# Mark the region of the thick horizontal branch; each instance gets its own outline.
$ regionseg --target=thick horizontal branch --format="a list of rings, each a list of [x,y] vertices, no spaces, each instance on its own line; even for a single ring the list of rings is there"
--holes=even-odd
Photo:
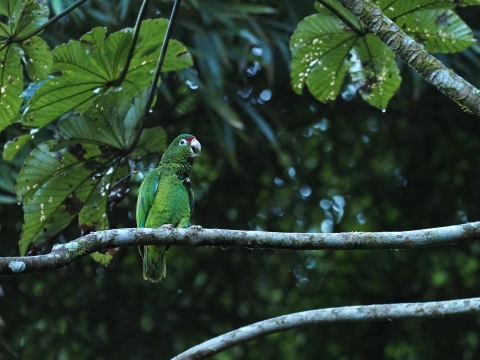
[[[437,59],[405,33],[378,8],[372,0],[338,0],[341,4],[367,26],[371,30],[406,63],[417,71],[425,80],[433,85],[449,98],[453,100],[463,108],[480,117],[480,90],[446,67]]]
[[[212,229],[194,230],[196,229],[136,228],[117,229],[95,232],[68,243],[55,245],[50,254],[24,257],[0,257],[0,275],[24,274],[56,270],[67,266],[77,259],[97,251],[101,252],[111,248],[146,245],[171,245],[195,247],[199,246],[256,248],[261,249],[304,250],[326,250],[411,249],[436,246],[452,245],[480,240],[480,222],[474,222],[465,224],[429,229],[398,232],[370,232],[334,233],[289,233]]]
[[[176,356],[171,360],[182,360],[205,359],[233,346],[254,340],[260,337],[308,325],[336,322],[385,321],[418,318],[443,318],[443,316],[476,313],[480,312],[480,298],[422,303],[405,303],[381,305],[353,306],[321,309],[301,312],[273,318],[252,324],[227,333],[202,343]]]

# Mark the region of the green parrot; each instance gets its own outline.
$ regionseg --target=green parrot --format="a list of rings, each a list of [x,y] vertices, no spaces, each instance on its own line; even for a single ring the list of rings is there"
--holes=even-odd
[[[136,212],[137,227],[142,228],[172,227],[185,228],[189,226],[191,212],[194,206],[194,197],[189,177],[195,159],[199,156],[201,149],[201,144],[195,137],[189,134],[182,134],[172,142],[163,155],[158,167],[145,177],[139,189]],[[165,252],[169,248],[165,246],[145,246],[139,249],[143,259],[143,278],[156,283],[166,276]]]

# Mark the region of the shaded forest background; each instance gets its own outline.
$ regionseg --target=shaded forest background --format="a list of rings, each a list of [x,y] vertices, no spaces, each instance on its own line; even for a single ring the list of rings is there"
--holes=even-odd
[[[192,176],[197,202],[192,221],[206,228],[244,229],[293,232],[410,230],[479,220],[480,130],[479,118],[467,114],[399,61],[403,83],[384,114],[347,91],[330,106],[321,104],[308,93],[298,97],[290,88],[288,42],[299,21],[315,12],[312,1],[262,1],[263,11],[235,1],[191,1],[184,1],[172,37],[185,44],[194,57],[194,69],[164,75],[161,94],[147,126],[162,125],[171,140],[179,133],[191,132],[202,142],[202,154]],[[136,248],[122,249],[107,268],[87,257],[56,273],[0,278],[0,358],[83,359],[165,359],[214,336],[269,317],[316,308],[350,305],[443,300],[478,296],[480,243],[455,247],[410,251],[281,251],[199,248],[173,248],[168,251],[168,277],[159,284],[146,283],[141,276],[141,260]],[[386,323],[329,324],[277,334],[228,350],[213,359],[413,359],[474,359],[480,357],[478,315],[437,320],[415,320]],[[94,26],[106,26],[110,33],[134,24],[140,1],[122,0],[117,4],[112,1],[89,1],[41,35],[52,46],[80,37]],[[35,145],[51,137],[55,124],[42,129],[12,162],[0,161],[1,216],[0,256],[17,256],[23,213],[13,196],[16,177],[25,158]],[[439,56],[440,61],[480,88],[480,48],[478,44],[459,54]],[[136,178],[128,197],[109,215],[111,228],[135,227],[134,210],[140,177]],[[480,36],[480,7],[456,9],[463,20]],[[172,2],[152,1],[147,17],[169,17]],[[20,127],[11,126],[0,135],[1,144],[21,133]],[[78,227],[74,223],[59,237],[62,242],[78,237]],[[224,115],[217,103],[226,99],[236,113]],[[60,12],[70,2],[53,0],[53,12]]]

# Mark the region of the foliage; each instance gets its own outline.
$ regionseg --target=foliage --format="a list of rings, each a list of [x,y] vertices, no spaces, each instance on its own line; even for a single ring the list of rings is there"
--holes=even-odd
[[[8,22],[0,26],[4,56],[1,89],[6,95],[0,101],[1,117],[4,127],[19,117],[23,125],[39,129],[60,118],[75,112],[62,120],[56,133],[57,139],[39,144],[26,159],[18,177],[16,189],[17,198],[24,203],[25,221],[20,242],[20,254],[26,254],[31,244],[35,243],[31,253],[47,249],[53,238],[77,216],[82,234],[108,228],[107,208],[117,206],[128,191],[128,180],[115,188],[113,183],[127,176],[139,157],[157,155],[166,148],[166,135],[161,127],[142,131],[147,93],[158,58],[158,51],[164,39],[168,21],[163,19],[147,20],[140,24],[137,42],[133,44],[134,29],[124,29],[107,36],[105,27],[96,27],[76,41],[72,40],[50,51],[44,40],[29,34],[48,20],[49,7],[42,1],[9,0],[0,7],[0,14],[6,15]],[[179,70],[192,65],[191,56],[183,45],[173,40],[169,44],[162,68],[163,72]],[[34,135],[24,134],[5,144],[4,159],[10,161]],[[25,90],[23,98],[26,102],[22,117],[17,113],[22,102],[22,70],[19,63],[21,56],[24,60],[27,72],[34,83]],[[129,48],[135,46],[130,58]]]
[[[127,59],[129,46],[132,42],[132,29],[127,29],[114,33],[106,39],[106,28],[98,27],[81,37],[80,41],[71,41],[55,48],[53,52],[54,60],[52,72],[62,72],[62,74],[46,81],[35,93],[28,105],[28,109],[22,119],[23,124],[32,127],[42,127],[71,110],[81,111],[88,107],[97,96],[117,90],[133,96],[149,87],[158,56],[158,50],[163,41],[168,21],[162,19],[143,21],[130,66],[124,79],[120,78]],[[169,45],[163,69],[167,71],[179,70],[192,65],[190,56],[182,45],[174,40]]]
[[[350,75],[349,84],[342,95],[353,97],[358,90],[363,99],[373,106],[385,111],[389,101],[400,85],[401,80],[393,51],[389,48],[335,0],[321,0],[315,4],[318,14],[309,16],[300,22],[291,39],[290,46],[292,57],[291,85],[295,92],[301,94],[305,83],[314,97],[323,102],[333,102],[341,90],[346,74]],[[382,11],[410,36],[423,45],[426,50],[435,53],[451,53],[464,50],[474,43],[472,31],[455,13],[451,2],[427,0],[416,2],[409,2],[380,0],[378,4]],[[480,4],[476,2],[462,3],[462,5]]]
[[[289,89],[289,38],[299,23],[312,13],[312,3],[289,0],[283,2],[183,1],[173,36],[190,51],[195,65],[174,74],[164,74],[157,102],[143,125],[147,130],[129,155],[123,153],[131,140],[119,125],[122,116],[145,98],[139,94],[127,95],[112,88],[94,98],[90,105],[59,116],[59,128],[53,121],[34,133],[21,122],[8,126],[0,135],[3,144],[9,144],[0,165],[0,257],[17,255],[24,214],[15,197],[15,180],[26,180],[23,164],[35,161],[34,155],[57,167],[60,154],[70,162],[72,177],[62,182],[61,171],[43,184],[58,183],[58,212],[73,210],[87,231],[96,215],[108,213],[108,223],[101,220],[94,226],[135,227],[134,208],[141,174],[111,188],[107,204],[101,193],[102,181],[114,183],[108,162],[128,161],[123,173],[155,164],[156,140],[186,132],[195,134],[202,144],[202,153],[191,177],[197,200],[192,222],[208,228],[256,229],[274,231],[371,231],[408,230],[454,224],[479,218],[478,119],[462,112],[405,66],[397,64],[403,81],[384,114],[355,97],[350,77],[361,81],[371,70],[359,66],[359,53],[351,57],[346,82],[334,107],[324,106],[308,93],[299,96]],[[478,244],[467,245],[421,251],[301,251],[293,252],[170,248],[168,276],[160,285],[151,285],[141,278],[141,261],[136,249],[121,249],[107,267],[86,258],[61,271],[39,276],[8,277],[0,279],[0,357],[61,359],[167,358],[213,336],[262,319],[302,310],[345,305],[453,299],[475,296],[480,272]],[[480,356],[478,317],[470,316],[436,321],[422,320],[382,323],[334,324],[301,329],[267,337],[220,354],[215,359],[276,358],[288,359],[347,358],[456,358],[473,359]],[[112,2],[91,0],[40,34],[52,48],[85,35],[98,26],[108,29],[109,38],[134,22],[141,2],[134,0]],[[480,52],[477,44],[461,52],[437,56],[448,66],[479,87]],[[52,241],[65,242],[78,237],[78,225],[73,221],[49,241],[39,236],[32,251],[47,251]],[[449,7],[478,35],[479,7]],[[50,199],[42,196],[54,188],[43,188],[37,200],[31,200],[32,216],[39,220]],[[149,10],[148,19],[169,14],[172,2],[156,2]],[[24,83],[23,101],[27,104],[44,85]],[[83,212],[74,206],[89,202],[88,193],[101,204]],[[71,1],[51,0],[52,13],[62,11]],[[93,184],[77,191],[65,188],[82,182]],[[110,203],[117,198],[115,188],[124,200],[110,211]],[[356,41],[367,49],[371,34]],[[35,234],[38,229],[29,222],[27,234]],[[102,110],[96,109],[96,103],[112,104]],[[42,183],[38,169],[31,168],[37,180]],[[15,137],[26,145],[16,150]],[[458,1],[454,4],[474,5],[473,1]],[[108,109],[122,115],[111,118]],[[66,73],[50,72],[61,79]],[[411,2],[399,1],[395,9]],[[111,130],[107,119],[116,120]],[[100,148],[109,150],[96,157]]]

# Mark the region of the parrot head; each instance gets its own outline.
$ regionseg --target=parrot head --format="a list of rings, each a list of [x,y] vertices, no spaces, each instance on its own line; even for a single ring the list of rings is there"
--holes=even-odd
[[[173,141],[166,150],[162,158],[162,163],[179,163],[188,161],[192,161],[200,155],[201,148],[201,144],[193,135],[187,134],[182,134],[173,140]]]

